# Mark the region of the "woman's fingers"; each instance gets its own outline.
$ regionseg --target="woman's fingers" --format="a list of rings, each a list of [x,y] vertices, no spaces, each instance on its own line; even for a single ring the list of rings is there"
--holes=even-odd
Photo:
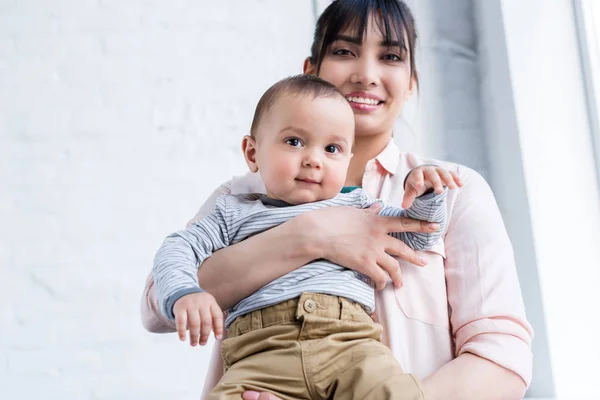
[[[380,290],[384,288],[387,282],[388,278],[388,274],[382,269],[378,263],[374,261],[377,258],[373,255],[369,255],[364,257],[359,263],[358,267],[355,270],[366,275],[370,278],[374,285],[377,290]]]
[[[417,220],[406,217],[380,217],[381,219],[376,223],[380,223],[385,229],[385,233],[400,232],[414,232],[429,233],[437,231],[440,227],[440,225],[436,223],[432,223],[425,221]]]
[[[282,399],[270,393],[266,392],[248,391],[244,391],[242,395],[242,399],[247,400],[282,400]]]
[[[400,288],[402,285],[402,276],[398,261],[388,254],[386,253],[382,253],[377,261],[378,266],[386,272],[389,277],[390,277],[395,288]]]
[[[401,241],[390,236],[386,243],[386,252],[390,254],[398,257],[417,266],[423,266],[427,265],[427,260],[416,251],[412,249],[407,245]]]

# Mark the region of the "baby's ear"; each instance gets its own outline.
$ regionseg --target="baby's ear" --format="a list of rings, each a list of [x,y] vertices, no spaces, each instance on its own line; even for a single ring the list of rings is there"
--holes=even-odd
[[[255,173],[259,170],[258,164],[256,158],[257,150],[257,146],[256,141],[252,136],[247,135],[243,137],[242,146],[242,150],[244,154],[245,159],[249,169],[251,172]]]

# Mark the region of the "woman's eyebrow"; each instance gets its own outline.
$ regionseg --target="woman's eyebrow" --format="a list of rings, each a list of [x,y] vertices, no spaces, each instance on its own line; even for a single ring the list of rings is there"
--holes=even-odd
[[[362,42],[359,38],[350,36],[342,35],[338,35],[334,41],[344,41],[355,44],[361,46]],[[385,47],[399,47],[403,49],[403,50],[407,50],[405,46],[398,41],[396,40],[389,41],[385,40],[380,41],[380,46]]]
[[[361,45],[362,43],[361,39],[357,37],[348,36],[344,35],[340,35],[335,38],[335,41],[339,41],[337,40],[349,42],[357,45]]]
[[[384,40],[380,42],[381,47],[382,46],[389,47],[401,47],[401,45],[399,41],[394,40],[390,41]]]

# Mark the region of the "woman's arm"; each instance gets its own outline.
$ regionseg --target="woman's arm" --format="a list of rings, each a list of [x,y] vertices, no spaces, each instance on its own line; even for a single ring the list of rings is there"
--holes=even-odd
[[[377,204],[365,210],[350,207],[330,207],[306,213],[270,230],[218,251],[205,260],[198,272],[198,279],[204,289],[213,295],[222,309],[227,309],[268,283],[285,274],[315,259],[323,258],[358,271],[370,277],[379,288],[383,288],[390,276],[395,285],[402,285],[399,264],[390,254],[397,256],[414,264],[425,265],[419,254],[400,241],[387,235],[391,232],[433,232],[437,229],[427,222],[401,217],[382,217],[377,215],[381,207]],[[142,322],[149,331],[157,333],[174,332],[174,326],[161,315],[156,300],[154,283],[150,279],[146,285],[142,300]],[[238,194],[234,188],[249,186],[236,185],[234,180],[219,187],[202,207],[195,219],[201,218],[213,209],[217,197],[223,194]]]
[[[152,272],[146,278],[144,289],[142,296],[140,309],[142,324],[147,331],[154,333],[170,333],[176,331],[175,322],[170,320],[163,315],[159,308]]]
[[[252,294],[266,284],[299,267],[321,257],[320,245],[315,239],[316,235],[311,235],[303,219],[298,217],[274,228],[216,252],[206,260],[198,271],[198,279],[204,289],[213,295],[223,310],[229,309],[238,302]]]
[[[227,309],[273,280],[313,260],[323,258],[360,272],[370,277],[380,289],[384,286],[390,277],[398,287],[401,283],[399,264],[389,254],[395,255],[412,263],[423,265],[419,255],[402,242],[389,236],[389,232],[434,232],[433,224],[402,217],[382,217],[377,215],[381,206],[377,204],[368,209],[358,209],[351,207],[334,207],[321,209],[303,214],[277,227],[216,252],[204,262],[197,274],[203,288],[214,296],[221,307]]]
[[[521,399],[531,379],[532,361],[531,347],[532,329],[527,321],[511,245],[499,211],[490,188],[480,175],[470,169],[461,167],[460,175],[464,185],[458,195],[451,214],[445,241],[446,259],[445,266],[448,300],[451,311],[452,334],[455,339],[457,358],[424,380],[424,384],[432,399]]]
[[[526,385],[519,375],[488,360],[469,353],[462,354],[422,381],[427,400],[444,400],[485,399],[512,400],[522,399],[525,393]]]

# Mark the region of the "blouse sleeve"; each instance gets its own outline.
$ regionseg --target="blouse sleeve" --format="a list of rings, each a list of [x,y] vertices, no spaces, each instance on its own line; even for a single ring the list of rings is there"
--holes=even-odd
[[[478,173],[466,167],[459,167],[459,174],[464,184],[457,196],[450,218],[445,241],[446,258],[445,271],[452,329],[456,347],[456,356],[468,352],[489,360],[518,374],[528,386],[532,376],[532,362],[531,343],[533,332],[527,320],[511,244],[490,187]]]

